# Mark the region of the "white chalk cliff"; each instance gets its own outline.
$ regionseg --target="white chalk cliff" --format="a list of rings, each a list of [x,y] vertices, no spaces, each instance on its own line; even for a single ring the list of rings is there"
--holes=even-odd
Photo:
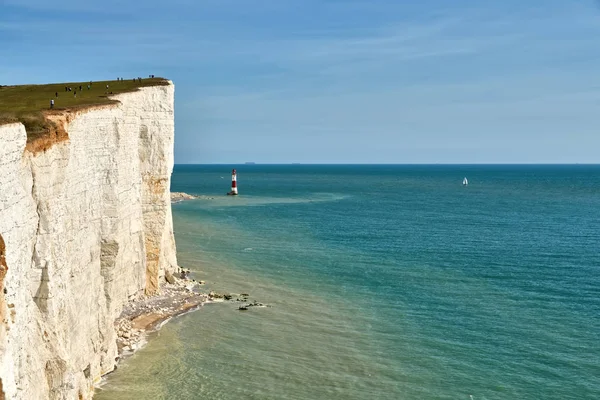
[[[174,85],[143,87],[137,91],[113,96],[119,103],[70,112],[57,119],[69,136],[44,150],[35,152],[26,149],[26,131],[22,124],[0,125],[0,319],[0,383],[6,399],[89,399],[100,377],[114,369],[117,352],[114,322],[127,300],[142,293],[153,294],[158,292],[165,273],[175,271],[177,267],[169,191],[173,162],[174,124]]]

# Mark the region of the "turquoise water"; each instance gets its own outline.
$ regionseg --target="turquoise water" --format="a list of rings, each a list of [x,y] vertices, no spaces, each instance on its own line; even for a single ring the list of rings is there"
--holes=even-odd
[[[227,197],[231,166],[176,166],[171,190],[216,197],[175,204],[173,210],[179,263],[209,282],[206,289],[251,294],[251,298],[273,306],[238,312],[236,303],[211,304],[168,323],[144,349],[125,362],[108,380],[98,399],[471,399],[600,399],[600,166],[237,166],[240,197]],[[464,176],[469,178],[469,187],[460,185]]]

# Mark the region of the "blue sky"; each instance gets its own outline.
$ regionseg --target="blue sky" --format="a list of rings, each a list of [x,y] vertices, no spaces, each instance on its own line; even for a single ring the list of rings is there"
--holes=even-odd
[[[155,75],[171,78],[176,84],[176,163],[234,163],[248,161],[275,163],[599,163],[600,135],[600,6],[596,0],[472,0],[187,0],[124,2],[114,0],[94,1],[0,0],[0,84],[38,83]]]

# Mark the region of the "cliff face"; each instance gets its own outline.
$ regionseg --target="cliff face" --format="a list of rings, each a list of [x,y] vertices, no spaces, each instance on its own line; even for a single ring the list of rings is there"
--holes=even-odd
[[[104,374],[114,369],[117,352],[113,322],[129,299],[142,293],[155,294],[166,271],[177,270],[169,191],[173,160],[174,120],[174,86],[144,87],[138,91],[114,96],[120,103],[55,116],[67,133],[66,140],[59,141],[43,152],[33,152],[26,148],[26,132],[22,124],[0,125],[0,293],[0,382],[7,399],[90,399],[94,383]]]

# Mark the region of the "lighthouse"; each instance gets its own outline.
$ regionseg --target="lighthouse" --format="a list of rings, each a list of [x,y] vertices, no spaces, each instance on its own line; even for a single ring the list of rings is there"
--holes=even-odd
[[[232,171],[232,176],[231,191],[228,193],[226,194],[231,195],[238,195],[237,182],[236,171],[234,168]]]

